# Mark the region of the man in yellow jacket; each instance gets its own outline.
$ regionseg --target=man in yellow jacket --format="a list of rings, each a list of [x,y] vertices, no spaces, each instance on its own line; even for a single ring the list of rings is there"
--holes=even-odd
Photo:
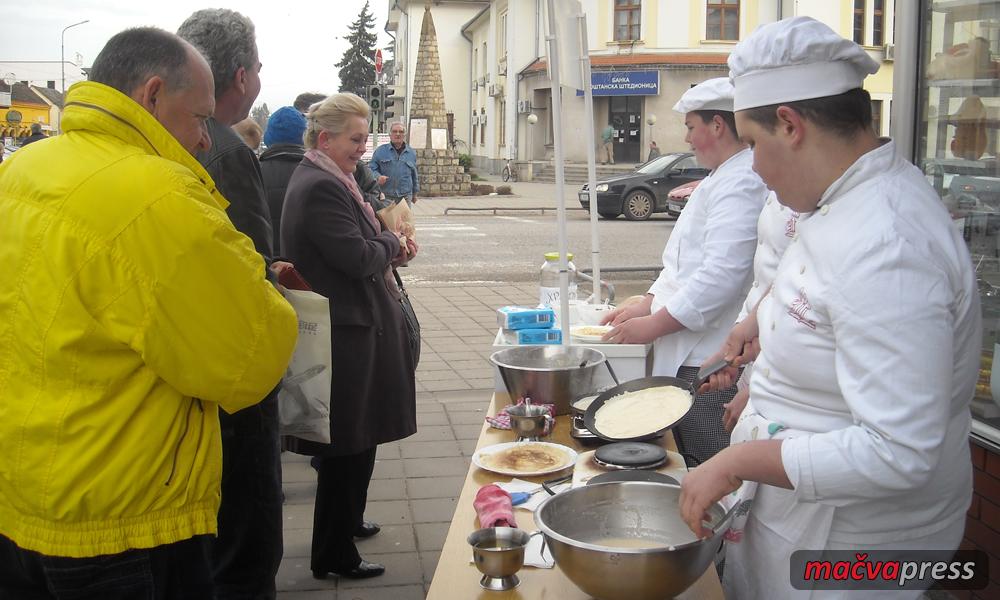
[[[236,231],[224,212],[227,203],[192,154],[211,145],[204,124],[214,111],[213,79],[207,63],[187,42],[156,28],[138,28],[115,35],[94,62],[90,81],[74,85],[66,96],[61,136],[22,150],[0,167],[0,254],[5,280],[0,296],[0,598],[61,597],[71,590],[76,598],[212,598],[207,539],[215,532],[220,496],[221,454],[218,407],[232,413],[259,401],[280,380],[294,348],[297,328],[295,313],[265,277],[265,265],[248,238]]]

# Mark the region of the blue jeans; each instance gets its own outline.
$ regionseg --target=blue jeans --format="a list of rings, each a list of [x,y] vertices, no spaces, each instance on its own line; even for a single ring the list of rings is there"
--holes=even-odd
[[[275,579],[283,553],[280,449],[277,410],[277,392],[273,391],[264,401],[231,415],[220,412],[223,448],[222,501],[218,516],[219,532],[212,549],[216,599],[273,600],[276,596]]]
[[[199,536],[183,541],[148,549],[136,549],[117,554],[85,558],[50,557],[20,548],[7,538],[0,535],[0,598],[24,600],[170,600],[182,598],[193,600],[213,600],[212,574],[209,556],[210,540],[209,536]]]

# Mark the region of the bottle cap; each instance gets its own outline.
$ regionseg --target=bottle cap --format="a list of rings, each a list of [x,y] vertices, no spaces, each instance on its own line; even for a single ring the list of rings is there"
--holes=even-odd
[[[544,255],[545,261],[558,261],[561,255],[557,252],[549,252]],[[567,252],[567,260],[572,261],[574,257],[573,253]]]

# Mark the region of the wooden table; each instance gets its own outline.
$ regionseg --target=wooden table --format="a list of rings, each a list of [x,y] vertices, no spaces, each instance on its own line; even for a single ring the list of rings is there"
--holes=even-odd
[[[591,598],[574,585],[557,566],[552,569],[524,567],[517,573],[521,583],[516,589],[503,592],[495,592],[482,589],[479,584],[482,575],[471,561],[471,548],[467,542],[468,535],[479,528],[473,505],[475,494],[484,485],[497,481],[508,481],[513,478],[484,471],[471,465],[448,532],[427,598],[431,600],[520,600],[535,599],[558,600],[584,600]],[[723,599],[723,594],[714,566],[710,566],[699,580],[678,598],[703,599]],[[545,440],[563,444],[580,451],[589,449],[570,436],[570,416],[559,416],[553,434]],[[514,441],[513,432],[494,429],[485,424],[476,445],[478,449],[494,444]],[[521,529],[533,532],[536,528],[529,511],[515,509],[515,516]],[[488,414],[495,415],[496,407],[508,404],[506,394],[498,392],[494,395]],[[676,450],[673,438],[668,434],[662,438],[664,447],[670,450]],[[540,483],[554,475],[523,479]]]

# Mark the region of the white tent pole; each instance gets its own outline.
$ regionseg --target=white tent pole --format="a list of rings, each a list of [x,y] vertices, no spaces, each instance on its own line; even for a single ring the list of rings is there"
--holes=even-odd
[[[559,270],[560,280],[560,326],[562,333],[562,344],[570,344],[570,322],[568,288],[567,232],[565,203],[564,160],[563,155],[561,114],[562,108],[562,99],[557,36],[555,23],[558,16],[555,10],[555,0],[548,0],[548,34],[545,39],[548,41],[552,115],[554,140],[554,165],[557,198],[558,244],[560,256]]]
[[[590,195],[590,207],[592,268],[594,303],[601,304],[600,244],[598,230],[598,222],[596,180],[596,138],[594,130],[594,113],[587,31],[586,14],[579,14],[578,19],[578,35],[580,46],[580,59],[581,78],[584,88],[585,114],[585,127],[587,146],[588,187]]]

